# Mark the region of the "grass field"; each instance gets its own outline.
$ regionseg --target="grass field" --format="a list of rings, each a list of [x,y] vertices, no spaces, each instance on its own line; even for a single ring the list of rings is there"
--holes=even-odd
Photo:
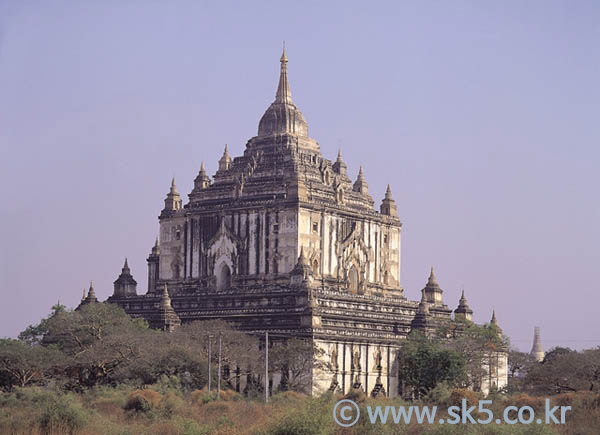
[[[291,392],[276,394],[267,405],[258,399],[248,399],[232,391],[224,391],[219,401],[213,393],[197,390],[185,394],[164,382],[140,391],[125,387],[91,389],[83,393],[63,393],[50,388],[28,387],[0,394],[0,434],[137,434],[282,434],[452,434],[598,434],[600,430],[600,396],[592,393],[571,393],[551,397],[553,405],[573,406],[564,425],[531,424],[527,425],[490,424],[486,425],[461,424],[455,425],[404,423],[371,424],[367,416],[366,406],[388,405],[397,406],[409,404],[398,399],[368,399],[358,394],[351,397],[361,406],[361,417],[356,425],[350,428],[342,428],[335,423],[332,416],[333,406],[342,397],[328,394],[320,397],[310,397]],[[501,415],[506,405],[531,406],[537,413],[543,413],[544,399],[521,394],[508,397],[500,395],[494,397],[491,407],[495,417]],[[462,390],[456,390],[424,402],[416,402],[409,405],[437,405],[441,410],[459,402],[463,397],[471,404],[477,404],[478,397],[474,393]],[[439,410],[436,418],[443,417]]]

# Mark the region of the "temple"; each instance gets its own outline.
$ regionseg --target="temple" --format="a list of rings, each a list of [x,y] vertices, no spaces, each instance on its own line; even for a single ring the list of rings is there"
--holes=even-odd
[[[534,336],[532,348],[530,354],[536,361],[540,362],[544,360],[545,354],[542,347],[541,341],[540,328],[535,326],[534,331]]]
[[[368,394],[396,396],[402,393],[402,383],[398,376],[397,356],[404,338],[414,329],[432,332],[440,322],[453,318],[453,310],[444,303],[442,290],[432,268],[420,301],[409,301],[402,290],[400,272],[402,223],[389,185],[377,211],[361,166],[353,181],[340,151],[334,162],[324,157],[318,142],[310,137],[306,120],[292,99],[287,69],[288,59],[284,50],[280,60],[280,76],[275,98],[260,120],[257,134],[247,142],[243,155],[232,158],[226,145],[213,178],[209,177],[202,163],[185,205],[173,179],[159,217],[160,235],[148,257],[148,286],[145,294],[137,294],[136,285],[126,261],[109,301],[119,304],[129,315],[145,318],[153,328],[172,330],[181,323],[199,320],[224,319],[245,332],[268,333],[275,341],[296,337],[312,340],[322,350],[329,369],[314,369],[311,375],[313,394],[330,389],[346,393],[352,388],[359,388]],[[480,382],[479,388],[486,391],[493,385],[501,389],[507,382],[505,352],[494,354],[495,365]],[[463,293],[454,314],[472,321],[472,314]],[[274,389],[281,380],[276,373],[271,383]],[[243,391],[245,379],[240,379],[236,388]]]

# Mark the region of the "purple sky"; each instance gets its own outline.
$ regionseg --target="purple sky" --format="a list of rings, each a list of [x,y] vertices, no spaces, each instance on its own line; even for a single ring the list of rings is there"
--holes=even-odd
[[[158,215],[174,174],[181,194],[188,194],[203,159],[209,173],[214,173],[225,142],[233,155],[240,155],[248,139],[256,134],[259,118],[275,96],[282,39],[286,39],[292,93],[324,155],[333,160],[340,146],[352,178],[361,163],[377,207],[389,182],[403,222],[402,282],[407,296],[417,300],[433,264],[447,304],[455,309],[462,286],[478,322],[488,321],[495,307],[500,325],[519,349],[530,350],[534,324],[541,327],[543,347],[561,345],[579,348],[600,345],[600,227],[600,146],[600,2],[463,2],[258,2],[137,1],[69,2],[0,0],[0,240],[0,336],[12,336],[47,314],[57,300],[74,307],[92,278],[100,298],[108,297],[126,255],[140,292],[146,292],[146,259],[158,230]]]

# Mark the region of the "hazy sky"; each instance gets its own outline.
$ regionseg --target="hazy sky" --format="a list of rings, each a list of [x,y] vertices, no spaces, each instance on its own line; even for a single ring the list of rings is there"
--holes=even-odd
[[[353,179],[361,163],[377,207],[389,182],[403,223],[402,283],[409,299],[418,299],[433,264],[447,304],[455,309],[462,286],[478,322],[489,321],[493,307],[503,329],[519,349],[530,350],[534,325],[541,326],[543,347],[562,345],[578,348],[600,345],[600,193],[600,121],[600,3],[594,1],[344,2],[55,1],[0,0],[0,292],[0,336],[13,336],[48,313],[57,299],[73,308],[92,278],[99,298],[106,299],[127,255],[140,292],[146,291],[146,259],[158,230],[158,217],[173,174],[186,199],[203,159],[209,173],[214,173],[226,142],[233,156],[241,154],[248,139],[256,134],[259,119],[275,96],[282,39],[286,39],[292,93],[324,155],[333,160],[340,146]]]

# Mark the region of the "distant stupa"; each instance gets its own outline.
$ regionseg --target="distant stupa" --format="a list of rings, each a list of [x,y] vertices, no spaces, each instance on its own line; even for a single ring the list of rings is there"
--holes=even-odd
[[[534,331],[534,337],[532,349],[531,348],[530,355],[532,356],[539,362],[543,361],[545,354],[542,347],[541,343],[540,332],[540,328],[535,326]]]

